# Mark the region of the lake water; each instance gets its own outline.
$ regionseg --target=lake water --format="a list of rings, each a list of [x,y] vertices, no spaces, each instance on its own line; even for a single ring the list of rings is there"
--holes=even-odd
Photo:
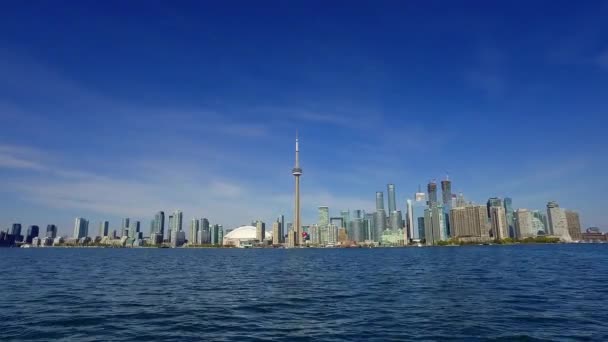
[[[153,341],[213,340],[222,341],[357,341],[446,340],[608,340],[608,245],[519,245],[422,248],[261,250],[257,249],[0,249],[0,340]]]

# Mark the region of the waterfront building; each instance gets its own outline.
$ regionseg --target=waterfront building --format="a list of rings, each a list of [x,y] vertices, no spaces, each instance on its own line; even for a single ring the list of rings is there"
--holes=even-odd
[[[440,241],[447,240],[447,236],[445,234],[445,216],[443,210],[442,204],[435,203],[432,207],[426,209],[425,212],[424,224],[425,230],[425,239],[427,245],[434,245]]]
[[[285,228],[286,230],[284,214],[283,216],[282,214],[280,217],[280,230],[279,241],[280,243],[284,243],[285,241],[285,237],[286,233]]]
[[[470,242],[484,242],[489,240],[489,234],[487,212],[486,206],[482,205],[469,205],[467,206],[452,208],[450,211],[450,221],[452,237],[461,241]]]
[[[201,242],[199,239],[199,235],[200,223],[198,219],[194,218],[193,218],[190,223],[190,237],[189,244],[193,245],[194,244],[200,244]]]
[[[181,230],[172,230],[171,235],[172,233],[171,240],[171,246],[175,248],[176,247],[180,247],[184,244],[186,239],[185,232]]]
[[[367,213],[366,212],[364,221],[365,237],[367,240],[378,241],[376,240],[375,221],[375,217],[374,213]]]
[[[314,224],[310,226],[310,244],[314,246],[320,245],[321,243],[320,231],[319,227],[320,228],[318,224]]]
[[[407,240],[411,241],[412,240],[414,239],[414,220],[413,203],[411,199],[407,199],[406,202],[406,222]]]
[[[572,240],[577,241],[581,240],[582,236],[582,234],[579,214],[578,213],[574,211],[566,210],[565,212],[567,221],[568,231]]]
[[[48,224],[46,230],[46,237],[53,239],[57,236],[57,226],[53,224]]]
[[[356,217],[352,220],[351,225],[351,229],[348,235],[349,240],[357,242],[357,243],[365,241],[364,230],[364,219],[360,217]]]
[[[34,238],[39,236],[39,227],[36,225],[30,225],[27,230],[26,236],[25,238],[25,242],[31,244]]]
[[[18,223],[14,223],[13,225],[12,223],[10,234],[8,235],[12,235],[14,239],[15,242],[18,242],[23,241],[23,237],[21,233],[22,229],[22,225]]]
[[[163,241],[164,239],[165,231],[165,215],[163,211],[160,211],[155,214],[153,232],[157,234],[162,237]]]
[[[76,218],[75,221],[74,231],[73,238],[76,239],[80,239],[88,236],[88,226],[89,222],[86,219],[82,218]]]
[[[393,184],[387,184],[388,207],[388,212],[391,213],[397,210],[396,206],[396,202],[395,185]]]
[[[568,229],[566,214],[564,209],[560,208],[556,202],[552,201],[547,203],[547,212],[549,232],[550,235],[558,237],[563,241],[571,241],[571,238]]]
[[[505,212],[505,208],[501,206],[500,207],[496,206],[490,206],[490,219],[492,231],[493,238],[498,241],[505,239],[509,237],[508,230],[507,221]]]
[[[143,235],[141,231],[141,225],[140,221],[131,221],[129,224],[128,233],[128,237],[133,238],[131,239],[139,240],[143,238]]]
[[[224,229],[222,225],[218,225],[218,244],[222,244],[224,237]]]
[[[386,215],[384,209],[378,209],[375,213],[374,220],[375,228],[374,241],[381,242],[381,238],[386,228]]]
[[[514,213],[513,223],[515,227],[515,234],[518,239],[523,239],[537,236],[538,230],[534,227],[533,218],[532,212],[526,209],[517,209]]]
[[[130,224],[130,219],[128,218],[123,218],[121,228],[121,237],[124,236],[129,236],[129,232],[128,232]]]
[[[428,199],[427,203],[429,207],[437,203],[438,203],[437,198],[437,185],[434,179],[428,183],[427,188],[428,195]]]
[[[171,228],[172,230],[181,231],[183,230],[183,214],[181,210],[177,210],[172,214],[173,218],[172,222],[173,226]]]
[[[109,221],[101,221],[99,227],[99,236],[102,237],[108,236],[109,232]]]
[[[509,237],[516,239],[519,238],[516,233],[516,231],[514,223],[514,211],[512,205],[512,199],[509,197],[505,197],[503,203],[505,211],[505,214],[507,222]]]
[[[207,244],[211,243],[211,233],[209,221],[207,218],[201,218],[199,224],[199,231],[200,235],[201,235],[199,240],[201,244]]]
[[[403,232],[401,229],[394,231],[391,229],[386,229],[383,233],[382,237],[380,241],[382,245],[387,246],[400,246],[404,245]]]
[[[272,230],[272,239],[273,245],[278,245],[282,243],[282,230],[281,223],[280,219],[277,219],[277,221],[273,223]],[[257,236],[257,232],[256,230],[256,234]]]
[[[266,235],[265,223],[263,221],[259,220],[257,221],[256,222],[256,238],[259,243],[261,243],[265,241]]]
[[[539,210],[534,210],[533,212],[532,210],[533,220],[533,224],[535,227],[537,232],[541,230],[542,230],[543,234],[549,234],[548,229],[548,222],[547,215],[543,212]]]
[[[319,206],[318,209],[318,224],[321,228],[322,227],[329,225],[329,208],[326,206]]]
[[[336,245],[338,242],[338,232],[340,228],[336,225],[332,224],[330,224],[327,229],[327,242],[325,242],[329,245]]]

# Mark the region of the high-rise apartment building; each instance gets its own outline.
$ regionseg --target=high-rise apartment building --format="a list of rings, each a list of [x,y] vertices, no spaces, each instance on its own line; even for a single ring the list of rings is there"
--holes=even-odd
[[[406,224],[407,238],[406,243],[410,240],[414,239],[414,218],[413,203],[411,199],[407,199],[406,202]]]
[[[551,235],[558,237],[563,241],[572,241],[569,233],[568,228],[567,220],[565,211],[555,202],[552,201],[547,203],[547,214],[549,226],[549,231]]]
[[[490,206],[490,219],[492,230],[493,238],[499,241],[505,239],[509,237],[507,221],[504,207],[500,206],[501,207],[495,206]]]
[[[452,237],[462,241],[473,242],[484,242],[489,240],[489,234],[487,212],[486,206],[482,205],[469,205],[466,206],[454,208],[450,210],[450,222]]]
[[[567,221],[568,231],[571,238],[575,241],[580,241],[582,238],[582,234],[579,214],[578,213],[574,211],[566,210],[565,212]]]
[[[379,191],[380,192],[376,192],[376,211],[381,210],[379,209],[384,209],[384,203],[383,192]]]
[[[57,237],[57,226],[53,224],[48,224],[46,230],[46,237],[51,238],[53,239]]]
[[[519,238],[516,233],[516,231],[514,223],[514,211],[512,205],[512,199],[509,197],[505,197],[503,203],[505,209],[505,213],[508,227],[509,237],[514,238]]]
[[[259,220],[256,222],[255,228],[256,226],[256,240],[261,243],[262,242],[264,242],[265,238],[265,224],[263,221]]]
[[[386,229],[386,214],[384,210],[385,209],[378,209],[375,213],[374,219],[375,229],[375,236],[374,240],[377,242],[381,242],[381,239],[383,234]]]
[[[440,241],[447,240],[447,236],[445,234],[445,217],[442,204],[436,203],[425,210],[424,226],[425,228],[425,239],[427,245],[432,245],[436,244]]]
[[[276,219],[278,220],[273,223],[272,229],[273,241],[272,240],[273,245],[278,245],[282,243],[281,234],[282,229],[281,228],[281,223],[280,219]],[[256,230],[256,234],[257,236],[257,232]],[[257,226],[256,229],[257,231]]]
[[[526,209],[517,209],[514,213],[514,220],[513,220],[515,228],[517,239],[523,239],[537,236],[537,231],[534,226],[533,221],[533,217],[532,212]]]
[[[27,232],[25,238],[25,242],[29,244],[31,244],[34,238],[38,237],[39,235],[39,227],[36,225],[32,225],[28,227]]]
[[[130,219],[128,218],[123,218],[121,228],[121,236],[129,236],[128,232],[130,223]]]
[[[200,222],[197,218],[193,218],[190,223],[190,238],[189,243],[192,244],[200,244],[199,236]]]
[[[101,237],[105,237],[109,235],[109,222],[107,221],[101,221],[99,227],[99,236]]]
[[[89,222],[86,219],[82,218],[76,218],[75,221],[74,232],[73,237],[76,239],[80,239],[88,236],[88,226]]]
[[[321,227],[325,227],[330,224],[329,223],[329,208],[326,206],[319,206],[318,209],[318,225]]]

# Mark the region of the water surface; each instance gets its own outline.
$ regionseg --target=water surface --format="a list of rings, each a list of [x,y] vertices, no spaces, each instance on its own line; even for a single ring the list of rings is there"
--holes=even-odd
[[[608,245],[519,245],[428,248],[266,250],[258,249],[66,249],[59,248],[0,249],[0,340],[165,341],[201,340],[234,341],[355,341],[446,340],[608,340]]]

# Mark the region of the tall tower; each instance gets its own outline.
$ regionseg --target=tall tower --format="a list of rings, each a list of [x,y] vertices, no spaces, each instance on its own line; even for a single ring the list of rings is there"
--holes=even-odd
[[[300,200],[300,186],[299,179],[302,174],[302,170],[299,165],[299,141],[296,133],[295,152],[295,165],[293,169],[292,168],[292,173],[295,178],[295,192],[294,215],[294,219],[292,231],[289,233],[294,235],[292,237],[290,234],[289,241],[289,246],[294,247],[300,245],[301,237],[301,231],[300,233],[301,225]]]
[[[396,204],[395,185],[393,184],[387,184],[388,205],[389,215],[398,209],[396,209]]]
[[[446,175],[446,179],[441,181],[442,196],[442,200],[444,207],[449,209],[451,206],[452,193],[451,188],[451,182],[448,177]]]

